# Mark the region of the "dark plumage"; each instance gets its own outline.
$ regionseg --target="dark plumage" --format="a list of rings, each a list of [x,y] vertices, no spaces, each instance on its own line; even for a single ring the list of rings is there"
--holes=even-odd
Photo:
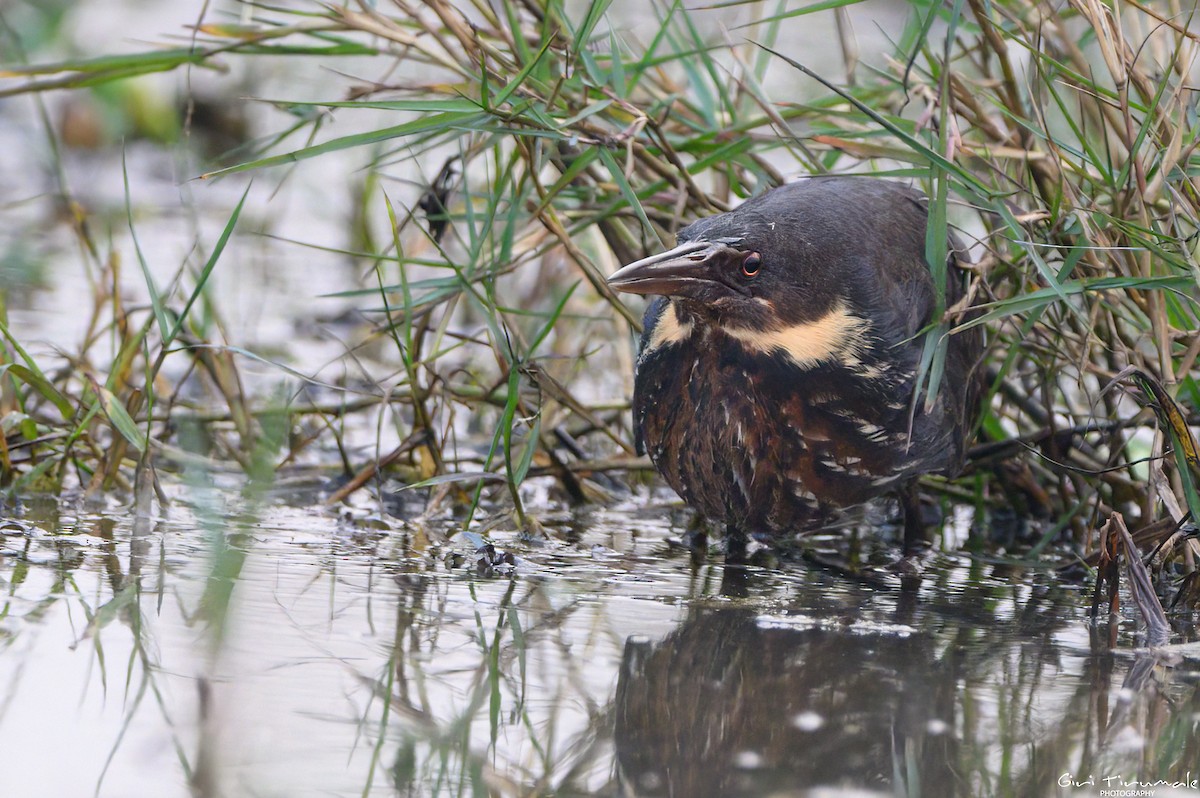
[[[662,296],[648,307],[637,367],[633,405],[636,434],[660,473],[687,503],[734,535],[776,539],[815,521],[830,507],[857,504],[890,491],[899,494],[906,517],[906,549],[912,549],[922,533],[913,482],[922,473],[956,474],[960,470],[978,396],[977,364],[983,347],[978,329],[951,336],[940,395],[928,414],[919,401],[912,417],[913,392],[925,328],[936,306],[933,282],[924,258],[927,219],[925,195],[899,184],[867,177],[809,178],[771,190],[727,213],[701,219],[680,232],[676,249],[624,267],[608,279],[616,290]],[[963,295],[965,277],[956,260],[964,254],[951,240],[947,302],[951,305]]]

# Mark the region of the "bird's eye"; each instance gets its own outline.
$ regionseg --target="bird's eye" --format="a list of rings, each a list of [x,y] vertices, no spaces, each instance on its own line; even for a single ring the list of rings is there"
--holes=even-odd
[[[761,266],[761,255],[757,252],[751,252],[745,258],[743,262],[742,269],[744,276],[749,277],[754,277],[759,273]]]

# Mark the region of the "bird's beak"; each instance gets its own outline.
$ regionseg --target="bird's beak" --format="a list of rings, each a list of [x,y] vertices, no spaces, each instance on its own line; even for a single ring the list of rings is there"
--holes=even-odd
[[[627,293],[669,296],[688,296],[715,282],[719,282],[720,264],[737,254],[737,250],[722,242],[695,241],[685,243],[661,254],[651,256],[627,265],[611,275],[606,282],[613,288]]]

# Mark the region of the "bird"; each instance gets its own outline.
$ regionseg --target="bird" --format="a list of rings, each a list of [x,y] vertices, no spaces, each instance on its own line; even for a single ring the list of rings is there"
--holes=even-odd
[[[679,231],[675,248],[623,266],[606,280],[615,291],[656,296],[646,309],[636,364],[632,405],[636,446],[687,504],[726,533],[728,554],[752,539],[770,545],[784,541],[828,518],[838,508],[858,505],[889,493],[898,497],[904,520],[904,554],[915,555],[925,540],[916,481],[923,474],[957,475],[962,468],[981,393],[984,340],[978,325],[953,331],[946,344],[943,377],[931,406],[917,380],[926,330],[934,319],[937,295],[926,257],[929,200],[919,189],[873,176],[817,176],[782,184],[726,212],[701,218]],[[967,295],[967,251],[949,233],[945,301],[949,307]]]

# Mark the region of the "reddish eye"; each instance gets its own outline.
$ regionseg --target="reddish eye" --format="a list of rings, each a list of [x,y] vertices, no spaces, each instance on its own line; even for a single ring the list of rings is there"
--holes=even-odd
[[[747,277],[754,277],[759,273],[761,266],[761,255],[757,252],[751,252],[744,259],[742,268],[743,274]]]

